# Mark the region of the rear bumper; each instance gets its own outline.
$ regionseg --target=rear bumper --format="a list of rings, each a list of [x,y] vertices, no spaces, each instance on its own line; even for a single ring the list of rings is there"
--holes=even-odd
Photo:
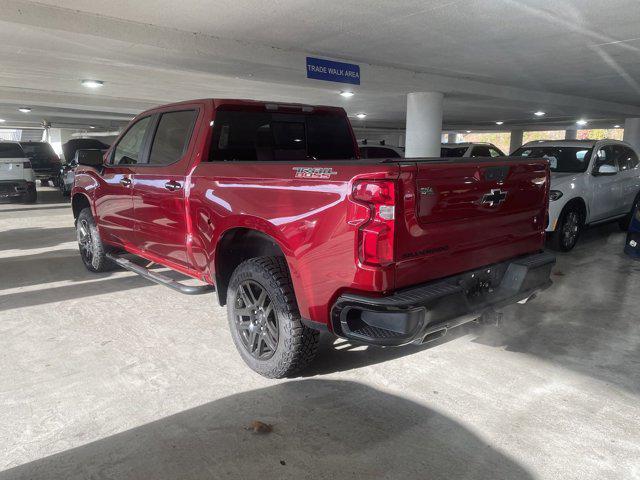
[[[0,182],[0,199],[17,198],[27,194],[30,188],[36,188],[34,183],[23,180],[5,180]]]
[[[551,270],[555,263],[555,256],[545,252],[514,259],[433,282],[397,291],[392,295],[374,298],[352,294],[344,294],[338,298],[331,312],[334,332],[347,338],[374,345],[397,346],[413,342],[422,343],[434,334],[474,320],[495,309],[527,299],[537,292],[551,286]]]
[[[55,168],[51,167],[53,168],[36,168],[34,169],[35,175],[38,180],[43,179],[50,179],[58,176],[59,174],[60,168]]]

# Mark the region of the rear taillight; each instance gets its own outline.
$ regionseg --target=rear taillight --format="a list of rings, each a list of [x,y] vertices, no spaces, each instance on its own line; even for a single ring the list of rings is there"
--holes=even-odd
[[[30,161],[27,161],[23,162],[23,168],[26,169],[31,169],[32,167],[32,165]]]
[[[366,204],[370,209],[369,220],[359,228],[359,252],[361,262],[370,265],[384,266],[394,261],[395,199],[395,183],[391,181],[364,180],[356,183],[353,188],[352,197],[357,202]]]

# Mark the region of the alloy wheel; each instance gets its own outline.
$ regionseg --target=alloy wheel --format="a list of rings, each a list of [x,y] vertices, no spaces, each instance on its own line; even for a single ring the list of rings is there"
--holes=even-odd
[[[266,290],[258,282],[247,280],[238,285],[234,309],[235,327],[244,347],[251,356],[260,360],[266,360],[273,356],[277,348],[279,335],[278,322],[273,303]]]
[[[579,214],[575,211],[570,211],[567,215],[564,223],[562,229],[562,241],[564,246],[568,248],[572,246],[576,243],[579,232],[580,226],[580,219]]]
[[[81,254],[83,258],[88,264],[92,263],[94,251],[94,244],[90,228],[87,221],[83,219],[78,222],[77,231],[78,241],[80,249]]]

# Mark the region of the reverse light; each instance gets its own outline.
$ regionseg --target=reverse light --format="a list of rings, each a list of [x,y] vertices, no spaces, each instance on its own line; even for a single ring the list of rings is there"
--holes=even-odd
[[[364,180],[355,184],[353,189],[352,198],[356,201],[367,205],[370,209],[369,219],[359,230],[359,254],[361,262],[370,265],[382,266],[392,263],[394,259],[395,206],[395,184],[391,181]]]
[[[562,197],[563,195],[563,193],[561,191],[557,190],[551,190],[550,193],[550,200],[552,201],[556,201]]]

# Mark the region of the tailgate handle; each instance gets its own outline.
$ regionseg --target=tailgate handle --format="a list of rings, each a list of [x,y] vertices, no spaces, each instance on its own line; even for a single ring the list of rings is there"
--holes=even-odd
[[[492,167],[487,167],[484,171],[484,180],[489,181],[504,182],[509,172],[509,166],[496,166]]]

